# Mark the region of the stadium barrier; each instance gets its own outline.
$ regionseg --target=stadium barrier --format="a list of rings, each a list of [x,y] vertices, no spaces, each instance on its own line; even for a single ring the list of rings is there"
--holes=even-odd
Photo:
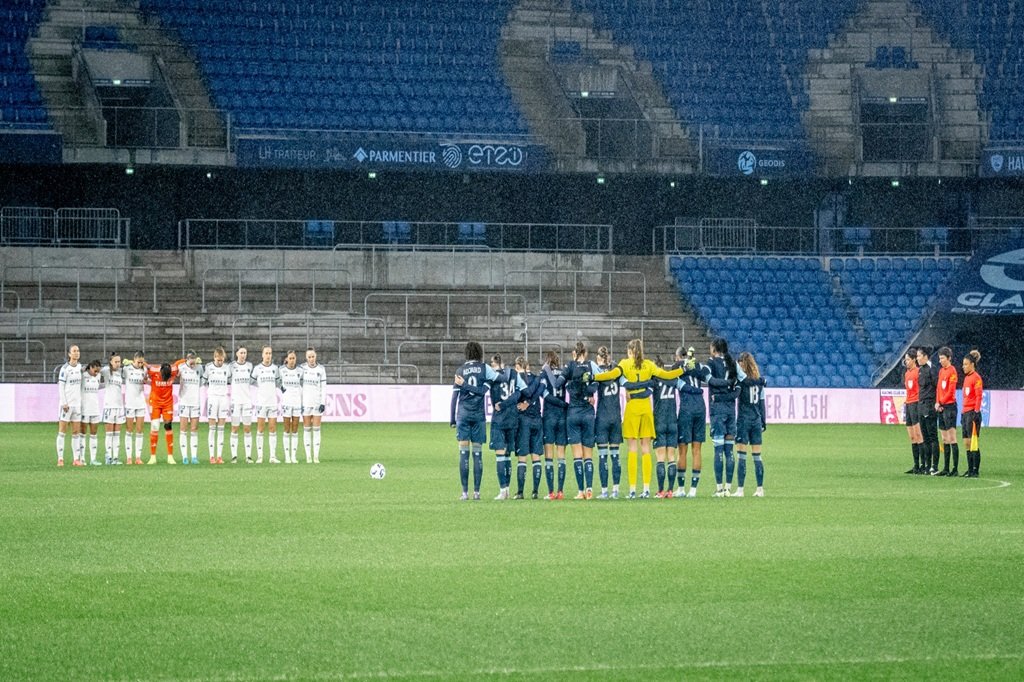
[[[185,320],[180,317],[161,315],[157,317],[125,315],[121,316],[106,315],[101,319],[91,319],[81,316],[63,316],[33,315],[24,320],[20,334],[23,342],[32,338],[34,329],[39,335],[62,336],[65,350],[71,343],[79,343],[82,337],[97,337],[101,344],[100,357],[107,358],[110,351],[117,350],[127,352],[123,339],[132,339],[130,349],[146,352],[146,331],[151,325],[165,330],[175,326],[179,333],[174,335],[175,340],[180,336],[181,358],[185,353]]]
[[[257,268],[243,268],[209,267],[203,270],[201,285],[201,311],[207,314],[206,293],[210,273],[234,273],[237,286],[237,312],[243,312],[243,284],[244,275],[252,275],[252,281],[244,282],[248,286],[269,286],[267,279],[268,272],[274,272],[273,284],[275,293],[275,303],[274,312],[280,312],[280,289],[282,285],[289,286],[304,285],[304,282],[287,282],[287,275],[295,273],[308,273],[311,290],[311,311],[317,312],[317,273],[326,272],[334,275],[332,288],[336,289],[338,285],[338,274],[343,273],[346,277],[345,283],[348,289],[348,312],[353,312],[353,287],[351,274],[347,269],[335,268],[302,268],[292,267],[268,268],[264,263]],[[294,304],[295,300],[289,300],[288,304]]]
[[[486,305],[486,311],[485,315],[488,326],[492,326],[498,320],[491,312],[500,313],[504,317],[515,312],[509,310],[508,303],[509,299],[516,300],[521,304],[521,314],[526,315],[526,306],[525,297],[520,294],[510,294],[506,292],[502,294],[469,294],[402,292],[371,292],[364,297],[364,315],[369,315],[369,305],[371,300],[382,301],[400,299],[403,303],[405,336],[409,337],[410,323],[410,300],[431,301],[443,301],[445,305],[445,338],[451,338],[452,302],[470,305],[483,301]],[[492,306],[492,301],[501,301],[501,307],[499,311],[496,305]]]
[[[44,341],[26,338],[20,339],[0,339],[0,382],[5,382],[16,377],[25,377],[38,380],[47,381],[52,377],[47,375],[46,363],[47,351]],[[40,369],[30,372],[20,371],[13,373],[9,376],[7,370],[7,347],[18,345],[24,345],[25,350],[24,365],[32,364],[32,358],[30,354],[30,346],[37,345],[42,350],[41,357],[38,363]]]
[[[384,365],[393,366],[388,364],[388,325],[385,319],[376,317],[342,316],[333,317],[322,315],[314,315],[307,310],[299,320],[293,318],[275,319],[260,316],[236,318],[231,323],[231,348],[237,348],[241,340],[237,332],[239,327],[261,328],[265,326],[267,330],[266,341],[267,345],[274,346],[274,329],[275,325],[284,331],[283,336],[294,338],[294,331],[299,328],[305,336],[304,347],[316,346],[321,349],[327,345],[323,343],[324,334],[318,334],[317,329],[337,330],[337,357],[343,357],[343,341],[352,339],[343,333],[346,324],[355,329],[362,327],[363,338],[369,338],[370,324],[381,329],[383,338],[380,354]],[[250,342],[254,341],[263,342],[263,338],[248,334],[245,338]],[[319,337],[320,343],[314,343]]]
[[[504,292],[508,295],[509,279],[528,277],[536,280],[538,292],[537,311],[543,312],[545,278],[536,275],[550,274],[556,283],[548,283],[549,288],[564,290],[557,282],[563,276],[572,275],[572,295],[573,313],[578,313],[578,292],[580,276],[590,277],[607,278],[607,311],[610,315],[613,311],[613,292],[612,281],[617,276],[631,278],[639,277],[642,285],[642,306],[644,316],[648,313],[647,300],[647,281],[645,273],[639,271],[605,270],[600,271],[572,269],[533,269],[529,270],[506,270],[504,281]]]
[[[112,312],[120,312],[120,288],[134,272],[148,272],[152,283],[152,313],[158,313],[157,280],[154,268],[150,266],[93,265],[5,265],[0,276],[0,286],[6,288],[9,283],[28,281],[36,283],[36,309],[44,309],[43,285],[69,284],[74,283],[76,290],[74,311],[81,311],[81,293],[83,281],[87,284],[113,284]],[[18,277],[17,273],[26,271],[30,273],[28,280]],[[97,277],[98,273],[114,273],[114,276]],[[56,274],[47,276],[44,281],[43,272]],[[68,275],[74,271],[74,279]]]
[[[906,439],[904,426],[898,416],[901,404],[892,397],[900,391],[872,389],[770,388],[765,392],[768,424],[887,424],[893,426],[893,438]],[[377,423],[418,422],[448,423],[450,415],[451,383],[440,385],[328,385],[324,421]],[[58,388],[55,383],[15,384],[0,384],[0,422],[53,422],[58,404]],[[989,407],[982,423],[987,427],[1024,428],[1024,393],[1017,391],[985,391],[985,399]],[[770,429],[766,436],[769,443],[772,436]]]
[[[8,206],[0,209],[0,244],[8,245],[59,246],[128,246],[130,242],[130,219],[122,218],[117,208],[59,208]]]
[[[952,228],[942,227],[860,227],[822,228],[807,226],[765,226],[752,223],[724,225],[718,220],[704,220],[693,224],[657,226],[652,230],[652,253],[679,254],[737,255],[742,254],[804,256],[810,255],[831,256],[965,256],[984,246],[1012,237],[1020,237],[1023,229],[1015,222],[1000,226]]]
[[[482,238],[467,235],[464,227],[467,223],[450,222],[307,220],[224,219],[187,219],[178,222],[178,249],[218,248],[223,249],[291,248],[358,249],[388,244],[398,247],[424,246],[469,247],[487,246],[499,250],[538,250],[558,252],[611,253],[613,237],[611,224],[503,223],[481,223],[484,227]]]

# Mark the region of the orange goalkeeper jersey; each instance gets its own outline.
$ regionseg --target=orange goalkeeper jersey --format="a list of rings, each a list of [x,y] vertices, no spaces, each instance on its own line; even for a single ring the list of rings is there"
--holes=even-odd
[[[147,369],[150,381],[151,389],[149,395],[149,404],[152,406],[169,406],[173,405],[173,385],[178,375],[180,365],[185,361],[183,360],[178,360],[171,365],[171,377],[166,381],[162,379],[159,365],[147,365]]]

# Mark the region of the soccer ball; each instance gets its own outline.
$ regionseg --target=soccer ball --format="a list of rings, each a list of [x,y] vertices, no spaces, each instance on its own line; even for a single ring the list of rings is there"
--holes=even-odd
[[[370,471],[370,477],[378,480],[383,479],[386,475],[386,470],[383,464],[379,463],[376,463],[371,466]]]

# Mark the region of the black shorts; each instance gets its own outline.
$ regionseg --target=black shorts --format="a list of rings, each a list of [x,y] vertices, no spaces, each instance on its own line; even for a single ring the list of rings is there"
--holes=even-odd
[[[981,413],[976,411],[966,411],[961,415],[962,431],[963,440],[970,440],[973,433],[980,434],[982,426]]]
[[[938,427],[940,431],[955,429],[957,420],[957,403],[942,404],[942,411],[938,413]]]
[[[918,424],[920,420],[918,410],[918,405],[917,401],[912,403],[905,403],[905,424],[908,426],[913,426]]]

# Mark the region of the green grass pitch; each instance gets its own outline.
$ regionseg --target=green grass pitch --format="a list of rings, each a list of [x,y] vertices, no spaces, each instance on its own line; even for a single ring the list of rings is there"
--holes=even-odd
[[[496,501],[493,455],[485,453],[485,501],[458,503],[457,449],[447,425],[327,425],[321,465],[56,468],[52,425],[3,425],[0,458],[0,680],[518,679],[869,678],[1019,679],[1024,677],[1024,489],[1021,431],[987,429],[982,435],[982,478],[949,480],[902,475],[911,460],[904,428],[875,426],[771,426],[765,435],[765,499],[714,499],[710,451],[698,500]],[[385,481],[370,480],[368,467],[377,460],[389,467]],[[567,489],[576,492],[570,464]]]

